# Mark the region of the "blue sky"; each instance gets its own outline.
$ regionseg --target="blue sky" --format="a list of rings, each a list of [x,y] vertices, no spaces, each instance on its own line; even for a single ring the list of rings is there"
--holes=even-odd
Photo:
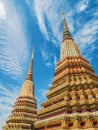
[[[54,74],[56,64],[59,60],[60,50],[60,46],[62,39],[62,18],[61,14],[62,8],[64,8],[66,20],[72,36],[75,41],[78,45],[84,57],[89,60],[94,69],[96,74],[98,75],[98,0],[83,0],[60,0],[58,3],[58,0],[0,0],[0,130],[4,124],[10,113],[15,100],[19,95],[20,90],[23,82],[24,82],[29,66],[32,49],[34,47],[35,51],[34,62],[34,68],[33,72],[35,91],[35,95],[38,104],[38,108],[40,108],[40,104],[45,100],[45,94],[51,85]]]

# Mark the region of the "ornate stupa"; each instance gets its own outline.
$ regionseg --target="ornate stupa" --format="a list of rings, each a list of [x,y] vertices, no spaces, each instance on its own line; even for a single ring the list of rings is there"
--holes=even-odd
[[[53,81],[52,80],[52,85],[46,95],[47,99],[46,101],[41,104],[41,108],[38,112],[36,109],[36,101],[34,97],[34,85],[32,79],[32,69],[34,53],[32,57],[29,69],[25,82],[23,84],[19,97],[18,97],[14,106],[12,112],[7,121],[5,127],[4,125],[3,130],[98,130],[98,76],[95,75],[94,71],[88,61],[84,58],[83,57],[78,47],[78,46],[73,39],[67,26],[64,14],[64,12],[62,13],[63,23],[63,38],[61,46],[60,55],[60,60],[57,64]]]
[[[60,60],[57,64],[53,81],[52,80],[52,85],[46,95],[47,99],[44,103],[41,104],[41,108],[42,109],[37,112],[38,116],[38,120],[34,124],[35,130],[70,130],[68,129],[75,130],[98,130],[98,76],[95,75],[94,71],[88,61],[84,58],[83,57],[77,45],[71,36],[65,19],[64,12],[62,13],[63,21],[63,38],[61,46],[60,56]]]
[[[35,121],[37,120],[37,115],[36,104],[36,100],[34,96],[34,85],[32,77],[33,74],[32,73],[33,62],[34,56],[34,51],[33,51],[31,60],[30,65],[26,79],[22,86],[22,87],[19,97],[17,98],[11,114],[6,122],[6,124],[3,128],[3,130],[33,130],[34,122]]]

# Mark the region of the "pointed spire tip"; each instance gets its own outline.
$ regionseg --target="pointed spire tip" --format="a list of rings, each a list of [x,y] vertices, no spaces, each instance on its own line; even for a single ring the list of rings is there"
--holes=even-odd
[[[31,60],[29,68],[27,75],[26,80],[32,80],[30,81],[34,80],[31,78],[33,77],[32,72],[33,74],[32,70],[33,66],[34,54],[34,47],[32,50]]]
[[[62,15],[63,25],[63,41],[66,39],[72,39],[72,38],[69,31],[66,21],[64,12],[64,8],[62,11]]]
[[[34,47],[32,50],[32,54],[31,59],[34,59]]]
[[[62,14],[64,14],[64,8],[62,8]]]
[[[65,15],[63,7],[62,10],[62,20],[65,20]]]

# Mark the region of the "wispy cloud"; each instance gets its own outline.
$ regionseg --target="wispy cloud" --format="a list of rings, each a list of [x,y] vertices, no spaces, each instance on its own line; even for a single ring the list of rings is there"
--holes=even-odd
[[[6,17],[5,7],[3,1],[4,0],[0,0],[0,19],[5,19]]]
[[[45,66],[46,64],[47,68],[50,68],[52,65],[50,58],[49,51],[47,51],[45,47],[41,50],[43,60],[45,61]]]
[[[38,102],[42,103],[44,99],[45,101],[46,97],[46,92],[49,91],[43,88],[42,88],[38,90],[38,93],[41,95],[36,96],[36,98],[37,102]],[[41,104],[37,103],[37,106],[38,110],[41,109]]]
[[[81,51],[85,54],[83,55],[91,61],[93,57],[89,56],[94,52],[94,50],[98,48],[97,46],[97,42],[96,42],[98,39],[97,40],[98,30],[98,20],[96,18],[95,16],[93,19],[86,22],[85,23],[81,28],[79,28],[77,32],[74,36],[75,41],[79,44]]]
[[[78,4],[77,2],[76,9],[76,10],[78,13],[84,11],[88,6],[90,0],[82,0],[81,2],[80,0]]]
[[[56,66],[57,61],[57,57],[55,53],[50,53],[50,51],[46,48],[45,47],[41,50],[42,56],[42,57],[45,62],[46,67],[49,68],[55,66]]]
[[[46,98],[46,94],[47,90],[42,88],[42,89],[39,90],[40,94],[41,92],[41,97],[44,98]]]
[[[45,5],[43,0],[40,5],[40,2],[36,0],[35,2],[34,0],[34,8],[36,9],[34,9],[36,17],[37,17],[38,22],[41,32],[43,32],[43,34],[47,37],[45,38],[50,39],[48,37],[48,33],[45,23],[44,12],[44,8],[43,8]]]
[[[0,69],[4,74],[4,72],[9,74],[12,75],[11,78],[16,78],[14,79],[21,78],[23,73],[23,69],[22,62],[23,64],[26,60],[28,54],[27,49],[27,42],[25,36],[24,30],[20,17],[19,17],[17,12],[11,1],[5,1],[1,0],[0,3],[0,35]],[[22,55],[24,55],[24,59],[23,57]]]
[[[44,60],[48,60],[49,56],[47,52],[44,50],[42,50],[42,55],[44,59]],[[44,47],[44,49],[45,49],[45,48]]]
[[[12,86],[11,88],[12,85],[11,84],[4,86],[1,82],[0,85],[0,110],[3,110],[1,111],[0,112],[0,129],[2,129],[2,126],[6,123],[4,122],[8,119],[8,115],[9,116],[12,109],[12,107],[19,92],[19,89],[16,85],[15,89],[16,88],[15,90]],[[10,85],[11,89],[12,90],[8,89]]]
[[[79,45],[81,46],[80,47],[83,49],[87,46],[92,44],[97,38],[96,35],[98,32],[98,20],[94,21],[96,20],[91,20],[86,23],[84,25],[81,29],[79,29],[76,35],[76,38],[75,38],[78,42],[79,43],[83,43]]]
[[[55,68],[57,63],[57,58],[55,54],[54,57],[54,62]]]
[[[52,85],[52,82],[53,78],[50,78],[50,80],[48,85],[49,89]]]
[[[47,68],[51,68],[49,67],[53,66],[50,62],[46,62],[46,63]]]
[[[34,12],[34,14],[38,22],[38,23],[40,30],[45,38],[48,40],[52,41],[56,44],[59,44],[56,42],[61,39],[61,35],[59,35],[59,31],[61,23],[60,18],[61,20],[61,16],[57,13],[58,7],[62,2],[59,2],[59,5],[58,2],[55,0],[53,5],[53,1],[51,0],[48,1],[46,0],[40,2],[40,0],[35,0],[31,2],[30,0],[26,0],[27,4],[29,4],[29,5]],[[30,6],[30,2],[34,4],[32,4]],[[54,27],[55,25],[55,29]],[[61,12],[60,13],[61,15]]]

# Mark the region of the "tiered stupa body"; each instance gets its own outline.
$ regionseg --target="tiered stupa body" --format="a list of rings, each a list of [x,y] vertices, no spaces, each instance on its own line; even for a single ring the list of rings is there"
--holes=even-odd
[[[88,130],[98,130],[98,77],[95,75],[93,70],[91,66],[88,61],[84,58],[82,56],[79,50],[77,45],[72,38],[69,31],[65,21],[64,12],[63,15],[63,22],[64,26],[63,35],[63,39],[61,47],[60,60],[57,64],[55,72],[55,74],[52,85],[46,95],[47,97],[47,101],[41,104],[42,109],[38,111],[38,114],[39,120],[33,124],[36,130],[68,130],[70,129],[75,130],[79,130],[83,129]]]
[[[33,128],[34,121],[38,120],[37,119],[36,101],[34,97],[34,85],[32,79],[32,69],[33,59],[33,55],[32,53],[32,57],[28,73],[25,81],[22,86],[22,90],[21,88],[20,96],[17,99],[15,103],[14,107],[12,111],[12,113],[9,117],[7,121],[5,127],[4,125],[3,130],[33,130],[34,126]]]

